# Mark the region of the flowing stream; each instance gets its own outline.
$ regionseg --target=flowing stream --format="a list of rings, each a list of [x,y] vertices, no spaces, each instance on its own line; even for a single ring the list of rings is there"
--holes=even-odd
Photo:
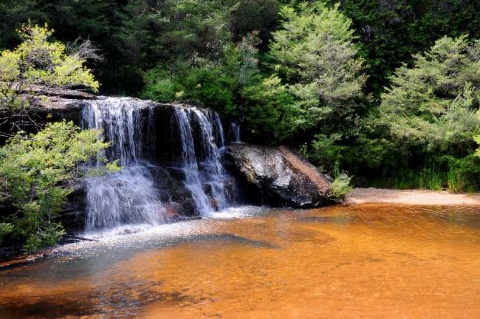
[[[480,217],[477,206],[436,207],[377,205],[337,206],[305,211],[269,210],[252,207],[236,208],[237,218],[228,220],[211,218],[161,225],[144,232],[120,236],[108,236],[97,242],[85,242],[59,247],[53,257],[37,261],[28,266],[0,270],[0,317],[4,319],[31,318],[313,318],[478,318],[480,314]]]

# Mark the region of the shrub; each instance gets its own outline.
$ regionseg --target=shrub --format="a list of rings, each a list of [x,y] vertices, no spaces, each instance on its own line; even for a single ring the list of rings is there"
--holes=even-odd
[[[77,51],[68,55],[66,46],[59,42],[49,41],[54,31],[47,28],[28,24],[23,26],[18,32],[23,41],[14,51],[5,50],[0,53],[0,126],[7,124],[13,124],[31,120],[27,115],[33,94],[22,94],[28,92],[32,93],[39,87],[60,88],[79,86],[91,88],[94,92],[98,91],[99,85],[90,71],[84,65],[88,56],[96,56],[95,50],[90,47],[90,41],[80,47]]]
[[[56,220],[67,200],[67,196],[73,191],[75,181],[83,175],[84,171],[80,165],[87,162],[96,157],[99,151],[108,145],[98,140],[100,134],[99,130],[88,130],[82,131],[71,123],[59,122],[46,125],[44,130],[35,135],[27,135],[19,133],[9,140],[7,144],[0,149],[0,188],[1,200],[12,203],[17,210],[16,214],[8,219],[13,228],[4,224],[1,229],[4,233],[8,231],[24,242],[26,250],[33,251],[43,246],[53,245],[64,233],[62,225]]]
[[[332,184],[332,191],[330,196],[332,200],[339,202],[343,201],[345,197],[353,188],[350,183],[352,177],[345,172],[344,171],[340,171],[339,166],[338,160],[335,164],[333,172],[334,180]]]
[[[359,49],[354,43],[354,31],[351,27],[351,21],[338,10],[338,5],[330,9],[320,1],[299,3],[297,9],[287,6],[283,7],[280,14],[283,19],[282,28],[273,33],[273,39],[270,46],[270,54],[277,62],[276,69],[281,78],[287,83],[289,92],[296,97],[296,107],[303,111],[302,117],[310,126],[314,126],[324,120],[332,117],[337,120],[343,120],[353,112],[356,105],[352,100],[363,96],[362,91],[366,78],[362,73],[364,67],[362,59],[357,57]]]

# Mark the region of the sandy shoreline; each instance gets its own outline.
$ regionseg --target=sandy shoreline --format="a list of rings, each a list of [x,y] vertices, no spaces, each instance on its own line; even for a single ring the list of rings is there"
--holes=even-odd
[[[396,190],[369,188],[356,188],[346,195],[345,203],[351,205],[355,204],[376,203],[395,204],[418,205],[450,205],[454,206],[461,205],[480,205],[480,194],[452,194],[445,191],[415,190]]]

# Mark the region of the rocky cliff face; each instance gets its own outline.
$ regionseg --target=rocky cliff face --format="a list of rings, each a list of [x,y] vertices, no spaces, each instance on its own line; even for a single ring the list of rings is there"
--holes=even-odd
[[[227,156],[230,161],[233,168],[244,181],[250,189],[249,193],[261,200],[265,203],[274,206],[288,206],[304,208],[317,207],[324,205],[328,203],[328,196],[331,190],[331,182],[312,165],[304,159],[298,154],[285,147],[280,147],[276,148],[244,144],[232,144],[227,149]]]

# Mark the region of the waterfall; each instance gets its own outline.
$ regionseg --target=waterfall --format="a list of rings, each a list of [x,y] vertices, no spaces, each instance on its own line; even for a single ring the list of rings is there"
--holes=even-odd
[[[217,114],[207,110],[201,110],[195,107],[189,108],[177,107],[175,111],[176,118],[179,129],[182,145],[182,157],[183,161],[182,170],[185,175],[185,187],[190,191],[198,209],[198,213],[202,216],[207,216],[209,212],[226,208],[227,206],[227,198],[224,185],[225,181],[225,172],[221,161],[221,149],[224,145],[224,137],[223,128],[220,120]],[[201,154],[196,154],[191,122],[199,127],[199,136],[197,148],[199,149]],[[206,193],[210,191],[210,198]],[[197,158],[201,159],[197,163]],[[213,201],[209,199],[213,197]],[[218,137],[215,137],[215,132]]]
[[[137,165],[124,167],[121,171],[103,177],[91,178],[87,180],[87,212],[86,231],[107,228],[111,228],[123,225],[134,224],[148,224],[153,225],[162,224],[166,221],[165,210],[162,204],[158,199],[158,195],[155,190],[153,180],[146,166]]]
[[[105,176],[89,178],[86,183],[87,196],[86,205],[87,214],[86,225],[86,231],[107,228],[111,228],[127,224],[148,224],[153,225],[165,223],[165,210],[160,200],[151,175],[149,171],[147,162],[141,162],[142,144],[145,138],[141,134],[142,128],[141,110],[146,110],[149,115],[147,119],[151,119],[152,110],[146,102],[142,103],[138,100],[127,98],[109,98],[105,100],[92,101],[83,109],[83,117],[84,127],[102,129],[104,139],[112,144],[107,150],[107,156],[109,160],[117,159],[123,168],[119,171]]]
[[[140,114],[139,109],[149,108],[147,103],[141,104],[137,100],[126,98],[109,98],[105,100],[92,101],[84,108],[83,113],[84,127],[101,129],[105,138],[111,145],[108,151],[108,159],[118,159],[120,165],[124,166],[134,163],[138,163],[138,158],[141,151],[141,145],[142,139],[140,125]]]
[[[225,141],[223,126],[218,114],[210,110],[179,105],[171,105],[167,106],[131,98],[109,98],[102,100],[87,101],[83,111],[83,127],[103,130],[103,138],[111,145],[103,154],[110,160],[117,160],[122,167],[120,171],[103,176],[89,178],[86,182],[86,231],[112,228],[123,225],[136,224],[146,224],[155,225],[168,222],[172,211],[176,214],[207,216],[212,212],[225,209],[230,203],[226,185],[228,177],[222,164],[222,157]],[[165,117],[170,117],[171,127],[158,127],[165,124]],[[171,154],[173,159],[165,160],[164,155],[178,150],[179,154]],[[164,113],[157,115],[159,107],[163,107]],[[157,141],[157,132],[161,132],[158,137],[163,140]]]
[[[212,206],[210,205],[209,200],[202,188],[198,168],[190,123],[186,111],[180,108],[176,108],[176,115],[178,123],[182,145],[182,156],[183,162],[182,169],[185,175],[185,185],[191,193],[196,205],[196,207],[201,215],[205,215],[212,210]]]
[[[232,138],[232,142],[239,143],[241,142],[241,134],[240,125],[234,122],[231,123]]]

